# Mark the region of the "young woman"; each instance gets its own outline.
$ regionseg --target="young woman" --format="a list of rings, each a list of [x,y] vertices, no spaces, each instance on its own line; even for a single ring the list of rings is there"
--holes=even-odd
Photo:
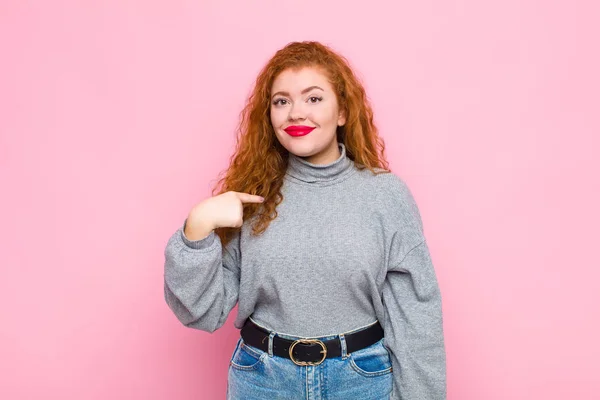
[[[363,87],[344,58],[319,42],[293,42],[277,52],[260,73],[241,117],[236,151],[216,193],[193,207],[181,227],[170,237],[165,250],[165,300],[179,320],[187,327],[213,332],[223,325],[233,307],[240,302],[234,326],[242,331],[229,363],[227,399],[344,399],[402,399],[441,400],[447,397],[441,295],[425,238],[419,210],[407,185],[389,169],[384,156],[384,145],[373,122],[373,114]]]

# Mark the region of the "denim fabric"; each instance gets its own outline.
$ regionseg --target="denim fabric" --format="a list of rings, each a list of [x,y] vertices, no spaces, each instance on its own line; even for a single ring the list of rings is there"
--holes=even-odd
[[[270,332],[268,352],[247,344],[240,336],[230,361],[228,375],[227,396],[228,400],[353,400],[377,400],[390,399],[393,384],[392,375],[392,364],[389,350],[383,345],[383,339],[363,349],[347,354],[344,334],[320,337],[316,339],[327,340],[339,337],[342,344],[342,356],[335,358],[326,358],[320,365],[298,366],[290,359],[272,355],[272,337],[278,336],[293,340],[300,339],[297,337]]]

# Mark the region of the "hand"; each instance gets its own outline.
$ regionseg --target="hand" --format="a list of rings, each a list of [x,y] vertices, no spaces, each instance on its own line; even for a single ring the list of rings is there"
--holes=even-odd
[[[229,191],[209,198],[197,204],[190,212],[187,219],[185,236],[192,240],[198,240],[195,238],[207,236],[210,231],[220,227],[241,227],[243,223],[243,203],[261,203],[265,200],[259,196],[241,192]]]

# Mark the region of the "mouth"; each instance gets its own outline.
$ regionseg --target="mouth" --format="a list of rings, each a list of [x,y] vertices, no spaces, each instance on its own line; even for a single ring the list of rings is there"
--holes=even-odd
[[[312,127],[300,125],[294,125],[286,128],[283,130],[291,136],[297,137],[306,135],[315,129],[315,127]]]

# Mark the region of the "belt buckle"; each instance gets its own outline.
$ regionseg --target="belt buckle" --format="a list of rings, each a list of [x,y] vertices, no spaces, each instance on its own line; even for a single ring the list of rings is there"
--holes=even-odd
[[[321,340],[315,339],[300,339],[294,341],[290,347],[289,350],[290,359],[297,365],[303,366],[310,365],[318,365],[322,363],[326,358],[327,354],[327,350],[325,344]],[[317,343],[324,349],[319,352],[323,354],[323,358],[317,362],[307,361],[296,361],[293,356],[293,347],[298,343]]]

